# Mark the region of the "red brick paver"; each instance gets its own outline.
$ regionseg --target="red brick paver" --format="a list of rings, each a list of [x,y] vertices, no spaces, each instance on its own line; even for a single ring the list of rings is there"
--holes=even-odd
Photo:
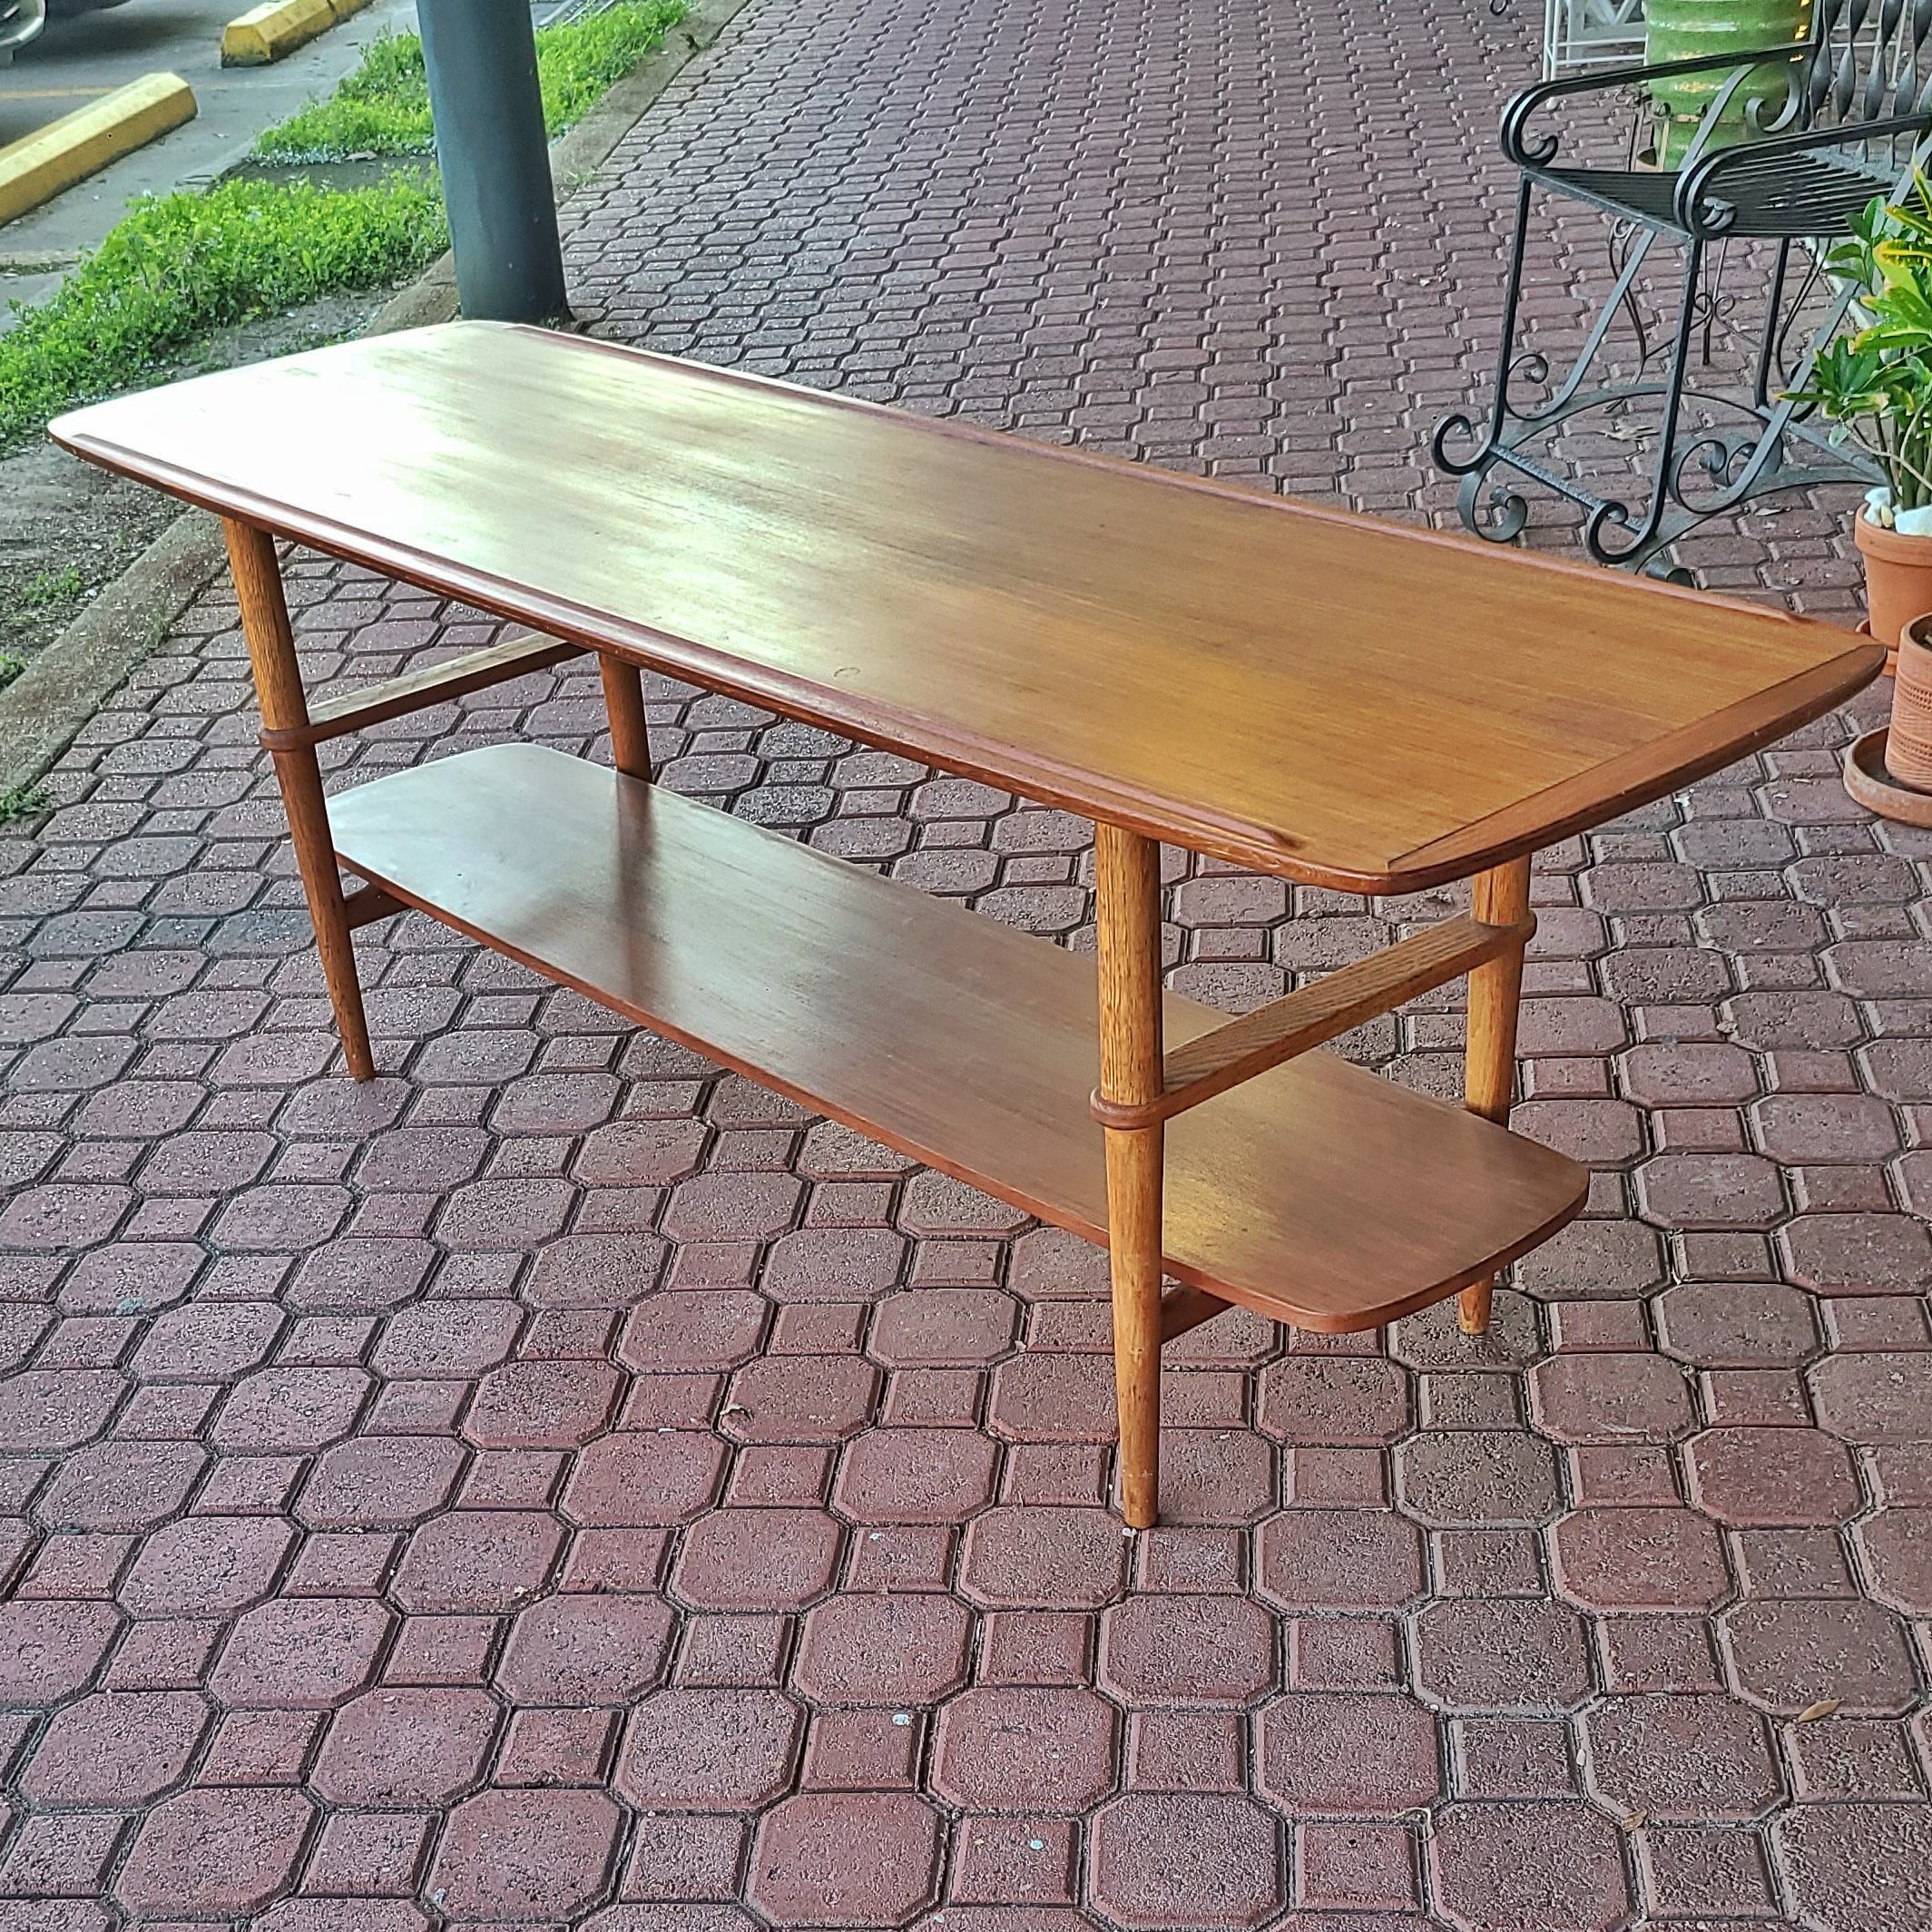
[[[0,1928],[390,1932],[500,1924],[652,1932],[928,1925],[953,1932],[1260,1927],[1303,1932],[1551,1932],[1673,1924],[1888,1932],[1923,1924],[1932,1838],[1932,1376],[1928,842],[1849,809],[1833,772],[1844,717],[1544,860],[1519,1122],[1596,1170],[1588,1218],[1520,1267],[1481,1343],[1438,1309],[1378,1336],[1322,1341],[1230,1314],[1177,1347],[1168,1378],[1168,1524],[1130,1539],[1103,1506],[1111,1474],[1103,1266],[1097,1253],[771,1098],[413,917],[358,937],[382,1077],[342,1080],[225,586],[201,599],[59,767],[54,816],[0,846]],[[1532,69],[1526,1],[1223,5],[755,0],[569,206],[573,284],[600,332],[878,398],[1411,516],[1447,509],[1420,453],[1429,422],[1486,377],[1500,282],[1496,99]],[[662,682],[651,692],[665,781],[1044,935],[1085,945],[1087,828],[1069,817]],[[1175,985],[1234,1007],[1353,956],[1455,897],[1375,906],[1177,859],[1170,883]],[[316,683],[378,676],[495,634],[489,623],[361,572],[297,559],[293,602]],[[510,735],[603,756],[594,675],[572,664],[331,748],[333,783]],[[1850,613],[1840,506],[1785,505],[1698,548],[1706,577]],[[1453,1093],[1461,1020],[1447,993],[1346,1043],[1397,1079]],[[1531,305],[1546,333],[1572,327],[1602,236],[1585,216]]]

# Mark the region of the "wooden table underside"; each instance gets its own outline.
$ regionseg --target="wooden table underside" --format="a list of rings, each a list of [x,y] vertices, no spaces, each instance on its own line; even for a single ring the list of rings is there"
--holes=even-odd
[[[1233,1302],[1319,1330],[1367,1329],[1458,1291],[1466,1329],[1486,1325],[1493,1275],[1579,1211],[1584,1171],[1507,1130],[1533,849],[1656,796],[1816,716],[1876,674],[1883,654],[1820,626],[942,425],[564,338],[466,324],[227,374],[82,411],[54,428],[69,448],[223,513],[258,690],[350,1072],[373,1072],[350,931],[409,905],[838,1119],[1111,1249],[1125,1518],[1144,1527],[1157,1513],[1160,1346]],[[639,666],[648,665],[1095,818],[1098,965],[652,786]],[[1474,875],[1473,910],[1231,1023],[1161,988],[1158,839],[1298,879],[1385,893]],[[273,539],[287,534],[550,631],[311,706],[299,676]],[[317,743],[588,649],[598,651],[616,772],[529,746],[495,746],[397,773],[325,802]],[[1313,1046],[1464,974],[1470,980],[1466,1109],[1414,1095]]]

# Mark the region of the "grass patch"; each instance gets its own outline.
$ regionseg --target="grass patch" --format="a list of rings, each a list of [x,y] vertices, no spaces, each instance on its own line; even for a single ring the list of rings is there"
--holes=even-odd
[[[304,182],[232,180],[203,194],[181,193],[142,201],[45,302],[27,309],[0,344],[0,452],[20,445],[63,410],[138,385],[191,357],[217,329],[281,315],[320,299],[387,287],[420,269],[448,245],[439,184],[399,173],[376,185],[338,191]],[[427,154],[434,145],[420,42],[414,34],[381,36],[335,93],[261,136],[257,152],[282,160]],[[537,34],[538,63],[547,128],[554,134],[578,120],[689,11],[689,0],[621,0],[603,13]]]
[[[43,784],[0,789],[0,826],[20,819],[41,815],[54,809],[53,799]]]
[[[0,652],[0,689],[4,689],[22,675],[26,667],[24,662],[7,653]]]
[[[262,157],[289,161],[323,161],[370,156],[421,155],[433,151],[433,134],[421,41],[415,34],[384,34],[372,44],[358,68],[341,82],[333,94],[262,134],[254,150]],[[535,34],[539,78],[547,131],[553,137],[582,118],[612,85],[661,44],[667,30],[689,12],[688,0],[620,0],[620,4],[586,19],[541,30]]]
[[[30,309],[0,342],[0,449],[17,445],[66,407],[134,385],[215,329],[277,315],[327,296],[387,286],[429,261],[447,245],[446,220],[436,185],[401,178],[340,193],[309,186],[236,180],[202,194],[179,193],[140,202],[46,301]]]

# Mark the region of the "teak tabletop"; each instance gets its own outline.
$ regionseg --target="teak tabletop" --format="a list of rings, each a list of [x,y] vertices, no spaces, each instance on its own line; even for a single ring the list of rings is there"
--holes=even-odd
[[[1580,1211],[1588,1177],[1574,1162],[1507,1131],[1534,850],[1696,778],[1817,716],[1878,674],[1883,650],[1843,632],[1762,610],[555,334],[467,323],[329,349],[100,405],[54,426],[68,448],[222,514],[259,697],[350,1073],[375,1071],[350,933],[410,906],[829,1115],[1110,1248],[1120,1425],[1119,1497],[1130,1525],[1156,1519],[1161,1347],[1233,1303],[1321,1330],[1367,1329],[1454,1293],[1469,1332],[1487,1325],[1494,1275]],[[1043,943],[654,785],[641,665],[1093,818],[1097,960]],[[1388,893],[1473,878],[1471,909],[1231,1021],[1162,987],[1160,839],[1312,884]],[[301,685],[274,538],[289,536],[537,627],[488,650],[312,704]],[[614,770],[534,747],[495,744],[324,797],[319,742],[585,650],[598,652]],[[1412,996],[1467,977],[1465,1107],[1415,1094],[1318,1047]]]
[[[1741,754],[1863,682],[1872,647],[1823,624],[1433,534],[563,335],[465,322],[326,349],[121,399],[64,417],[54,435],[72,450],[188,498],[572,638],[1076,811],[1291,878],[1347,889],[1395,893],[1458,878],[1588,826]]]

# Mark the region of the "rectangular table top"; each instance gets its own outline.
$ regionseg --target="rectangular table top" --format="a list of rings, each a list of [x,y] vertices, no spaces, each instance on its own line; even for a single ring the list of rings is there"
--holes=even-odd
[[[1400,891],[1462,877],[1649,800],[1812,719],[1877,675],[1883,652],[1842,630],[1754,606],[900,412],[562,334],[461,322],[337,347],[126,397],[63,417],[52,432],[70,450],[193,501],[574,640],[995,784],[1280,875],[1354,890]]]

